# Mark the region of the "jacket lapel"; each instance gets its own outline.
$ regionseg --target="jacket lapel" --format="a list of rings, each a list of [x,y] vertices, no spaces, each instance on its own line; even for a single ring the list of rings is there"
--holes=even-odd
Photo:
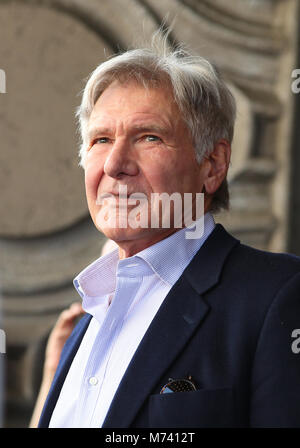
[[[157,383],[164,372],[187,343],[193,334],[203,321],[210,308],[208,304],[201,295],[218,283],[225,260],[231,250],[239,241],[228,234],[219,223],[212,233],[168,294],[146,333],[126,371],[114,398],[104,423],[102,427],[116,427],[120,428],[130,426],[142,405]]]

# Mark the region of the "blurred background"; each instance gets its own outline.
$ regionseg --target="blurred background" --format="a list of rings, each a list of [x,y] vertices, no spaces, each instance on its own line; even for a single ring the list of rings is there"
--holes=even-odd
[[[300,11],[299,0],[0,0],[0,68],[6,73],[6,94],[0,94],[0,276],[3,318],[0,322],[6,334],[6,354],[0,354],[0,363],[6,362],[1,376],[4,392],[3,427],[27,427],[40,385],[45,345],[50,331],[60,312],[79,298],[72,285],[72,279],[87,265],[98,257],[105,240],[95,229],[89,217],[84,191],[83,172],[78,166],[78,137],[74,115],[86,77],[106,57],[139,42],[140,37],[147,41],[163,21],[169,24],[176,18],[170,38],[174,42],[184,42],[195,53],[208,58],[217,64],[237,99],[238,113],[230,172],[231,212],[216,217],[239,239],[258,248],[274,251],[287,251],[300,255],[300,154],[298,149],[300,137],[300,96],[291,91],[292,71],[299,66]]]

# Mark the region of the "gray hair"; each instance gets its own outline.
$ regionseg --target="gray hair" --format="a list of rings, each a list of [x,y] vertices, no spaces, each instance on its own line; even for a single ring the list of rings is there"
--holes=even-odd
[[[163,35],[156,33],[149,48],[132,49],[115,56],[100,64],[91,74],[86,84],[82,97],[82,101],[77,111],[78,123],[82,141],[79,153],[81,166],[85,167],[85,160],[88,143],[87,138],[88,123],[93,107],[105,89],[114,81],[127,82],[133,80],[147,88],[164,85],[171,86],[175,100],[190,131],[194,144],[197,162],[200,163],[204,157],[209,155],[218,140],[225,139],[231,144],[233,137],[236,108],[235,99],[221,77],[216,67],[207,60],[199,56],[193,56],[181,46],[170,48],[167,42],[167,34]],[[223,208],[228,209],[229,197],[226,178],[219,189],[214,195],[210,210],[215,212]]]

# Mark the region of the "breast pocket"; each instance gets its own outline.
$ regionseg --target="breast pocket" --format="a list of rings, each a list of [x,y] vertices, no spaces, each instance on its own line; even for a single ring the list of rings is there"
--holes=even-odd
[[[149,403],[149,426],[152,427],[178,428],[182,427],[187,428],[215,427],[234,427],[237,425],[233,389],[231,388],[224,388],[220,389],[205,389],[189,392],[172,393],[151,395]]]

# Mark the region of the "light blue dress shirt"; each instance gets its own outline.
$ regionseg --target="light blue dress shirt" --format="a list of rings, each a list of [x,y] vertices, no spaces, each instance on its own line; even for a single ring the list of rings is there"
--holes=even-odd
[[[189,239],[185,236],[188,229],[182,229],[131,257],[119,260],[118,249],[98,259],[82,271],[74,280],[74,285],[82,297],[84,310],[93,316],[68,373],[52,416],[49,427],[101,427],[104,421],[114,396],[125,372],[136,350],[159,308],[170,290],[215,227],[213,216],[208,212],[204,218],[204,231],[202,237],[195,239]]]

